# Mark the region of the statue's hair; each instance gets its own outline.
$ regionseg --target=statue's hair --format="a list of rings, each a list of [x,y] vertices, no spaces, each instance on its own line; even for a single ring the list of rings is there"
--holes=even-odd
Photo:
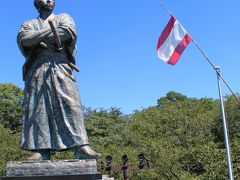
[[[38,10],[38,1],[40,0],[34,0],[34,5],[37,10]],[[55,0],[54,0],[54,4],[55,4]]]
[[[37,10],[38,8],[38,0],[34,0],[34,5]]]

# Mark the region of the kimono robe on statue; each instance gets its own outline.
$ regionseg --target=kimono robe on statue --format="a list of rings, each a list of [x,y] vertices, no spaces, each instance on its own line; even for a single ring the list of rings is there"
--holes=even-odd
[[[44,21],[39,16],[37,19],[26,21],[21,27],[18,34],[18,44],[21,51],[25,57],[26,61],[23,67],[23,76],[25,81],[24,98],[24,112],[22,125],[21,148],[29,150],[41,150],[45,149],[58,150],[68,149],[82,145],[88,144],[88,138],[85,130],[83,112],[77,83],[72,70],[67,62],[75,63],[76,45],[76,30],[75,25],[71,17],[67,14],[62,14],[56,15],[52,14],[51,19],[56,27],[64,29],[70,34],[71,38],[63,43],[65,53],[55,51],[55,44],[49,44],[47,48],[45,48],[40,46],[24,47],[21,42],[23,38],[31,33],[35,33],[38,31],[49,27],[48,20]]]

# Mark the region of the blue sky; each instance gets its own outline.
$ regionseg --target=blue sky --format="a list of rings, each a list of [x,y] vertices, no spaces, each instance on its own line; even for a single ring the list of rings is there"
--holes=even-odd
[[[176,91],[191,97],[199,98],[204,97],[218,98],[216,74],[192,42],[188,47],[175,67],[167,64],[157,58],[156,47],[157,41],[160,34],[170,17],[161,7],[158,0],[56,0],[55,13],[67,12],[73,17],[78,29],[78,47],[77,64],[81,69],[81,73],[76,73],[83,105],[94,108],[106,108],[115,107],[120,108],[124,113],[128,114],[136,110],[156,105],[156,100],[170,91]],[[224,1],[220,0],[196,0],[192,1],[188,0],[165,0],[164,3],[207,54],[214,64],[221,66],[222,74],[234,91],[239,92],[240,84],[240,60],[237,54],[240,52],[240,25],[239,0]],[[21,68],[25,60],[17,47],[16,38],[17,32],[20,26],[25,20],[37,17],[37,12],[33,5],[33,0],[20,1],[1,1],[2,8],[0,12],[1,22],[0,34],[1,38],[0,49],[1,68],[0,73],[0,83],[12,82],[23,89],[24,85],[21,74]],[[223,86],[223,94],[231,94],[228,90]]]

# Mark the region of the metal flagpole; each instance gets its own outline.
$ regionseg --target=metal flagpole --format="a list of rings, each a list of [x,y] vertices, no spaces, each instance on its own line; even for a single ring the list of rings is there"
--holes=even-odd
[[[227,124],[225,116],[225,111],[223,98],[221,88],[221,80],[220,67],[215,66],[217,67],[215,67],[217,74],[218,86],[219,92],[219,96],[221,105],[222,115],[222,120],[224,131],[224,137],[226,149],[227,156],[228,168],[229,179],[232,180],[233,180],[232,164],[231,161],[230,148],[228,138],[228,133]]]
[[[217,73],[218,73],[218,71],[217,71],[215,66],[214,65],[208,57],[194,39],[193,37],[192,40],[192,41],[195,45],[200,51],[203,55],[205,58]],[[224,83],[227,87],[238,102],[240,103],[240,99],[238,97],[233,91],[226,81],[220,73],[219,72],[219,77],[223,80]],[[160,4],[166,12],[172,16],[173,16],[172,14],[167,7],[163,4],[162,0],[160,0]]]
[[[231,161],[230,150],[228,138],[228,133],[226,120],[225,115],[225,110],[222,95],[220,79],[222,79],[225,84],[234,96],[239,103],[240,103],[240,101],[236,94],[233,91],[223,77],[220,72],[220,68],[215,66],[214,65],[208,57],[196,42],[193,38],[192,40],[193,42],[199,50],[203,55],[205,58],[213,68],[216,71],[218,79],[218,86],[220,99],[221,105],[222,114],[222,118],[224,130],[224,137],[226,149],[227,156],[228,168],[229,179],[232,180],[233,180],[233,176],[232,165]],[[160,0],[160,3],[163,8],[166,12],[172,16],[173,16],[171,12],[168,9],[163,3],[162,0]]]
[[[236,94],[235,94],[231,88],[220,73],[219,73],[217,69],[208,57],[196,42],[193,38],[192,41],[200,51],[206,59],[216,72],[223,81],[230,91],[234,96],[239,103],[240,103],[240,101]]]

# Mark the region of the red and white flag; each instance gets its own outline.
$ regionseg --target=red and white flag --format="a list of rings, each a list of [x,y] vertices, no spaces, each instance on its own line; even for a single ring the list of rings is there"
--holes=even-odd
[[[192,38],[182,26],[176,19],[175,17],[171,16],[171,18],[166,26],[162,32],[159,38],[157,47],[158,57],[164,61],[169,64],[175,65],[179,59],[184,50],[187,46],[192,40]]]

